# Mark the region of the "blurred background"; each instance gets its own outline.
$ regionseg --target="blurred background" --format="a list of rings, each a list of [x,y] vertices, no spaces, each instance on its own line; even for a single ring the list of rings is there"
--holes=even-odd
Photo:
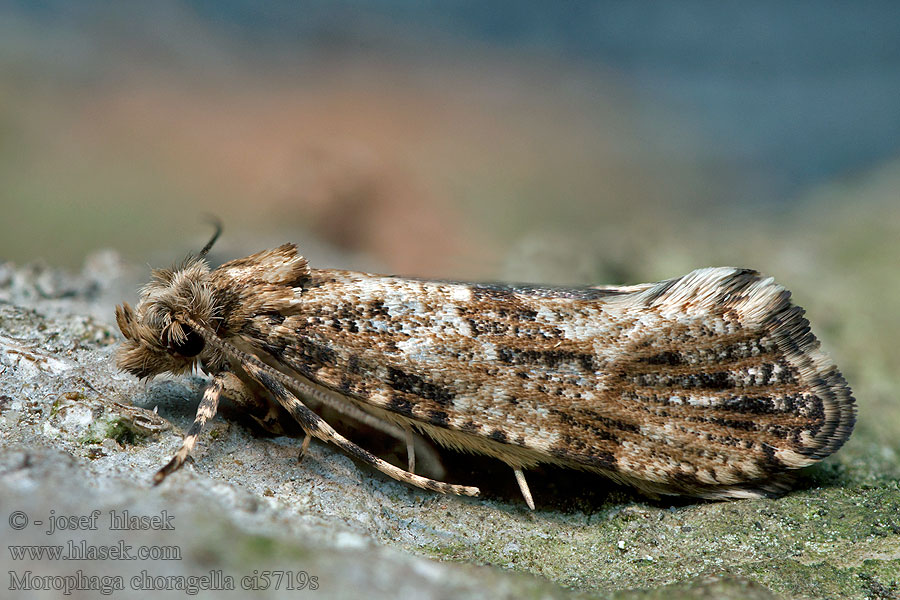
[[[897,408],[900,277],[900,5],[895,2],[544,2],[447,0],[317,1],[184,0],[137,3],[41,1],[0,2],[0,259],[79,268],[91,251],[108,246],[137,264],[168,265],[201,246],[209,234],[208,213],[222,218],[226,231],[212,258],[220,261],[293,240],[314,264],[445,278],[526,280],[553,283],[635,283],[680,275],[696,267],[725,264],[758,268],[790,287],[866,408],[861,426],[890,451],[900,450]]]

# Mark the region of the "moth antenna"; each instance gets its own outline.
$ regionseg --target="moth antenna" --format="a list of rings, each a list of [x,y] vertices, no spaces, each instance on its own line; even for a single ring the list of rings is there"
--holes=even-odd
[[[224,384],[221,376],[216,376],[206,389],[197,410],[195,419],[183,440],[182,445],[170,461],[155,474],[153,480],[155,485],[160,484],[167,476],[181,468],[187,459],[199,436],[206,422],[216,414],[218,403],[224,388]]]
[[[211,215],[207,218],[215,228],[215,231],[212,237],[200,251],[197,258],[205,258],[208,253],[223,231],[223,226],[221,221],[218,217]]]
[[[451,484],[437,481],[405,471],[383,460],[343,437],[326,422],[302,403],[287,387],[294,386],[303,393],[327,403],[331,400],[326,393],[311,385],[289,377],[262,362],[258,358],[235,347],[192,319],[186,317],[185,322],[201,336],[207,344],[240,361],[241,365],[250,377],[273,395],[276,399],[297,421],[306,432],[326,442],[331,442],[348,454],[364,462],[395,479],[426,490],[459,495],[477,496],[481,493],[478,487]]]
[[[535,505],[529,488],[522,469],[514,468],[514,473],[521,492],[528,506],[531,510],[535,510]]]

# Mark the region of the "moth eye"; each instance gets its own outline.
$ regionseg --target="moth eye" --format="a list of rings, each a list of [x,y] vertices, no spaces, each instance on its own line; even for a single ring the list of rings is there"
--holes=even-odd
[[[191,328],[186,325],[181,325],[185,337],[180,343],[172,339],[169,344],[169,350],[178,354],[184,357],[193,357],[197,355],[203,350],[205,343],[202,337]]]

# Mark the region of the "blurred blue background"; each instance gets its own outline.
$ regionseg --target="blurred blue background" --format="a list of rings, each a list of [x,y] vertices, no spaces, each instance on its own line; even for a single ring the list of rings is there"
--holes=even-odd
[[[528,2],[302,1],[194,0],[136,3],[57,1],[4,2],[0,8],[0,195],[6,213],[0,231],[0,257],[23,261],[39,257],[76,266],[93,247],[113,246],[136,259],[193,243],[203,213],[218,213],[232,229],[294,239],[310,235],[345,250],[368,255],[393,270],[488,276],[500,272],[505,250],[535,231],[588,241],[676,228],[703,219],[725,230],[752,216],[772,221],[807,204],[821,186],[859,176],[897,159],[900,142],[900,8],[896,2]]]
[[[610,71],[640,105],[667,110],[690,122],[705,139],[703,160],[739,163],[744,168],[762,169],[776,189],[775,201],[819,180],[866,167],[900,150],[900,11],[897,2],[664,2],[521,2],[516,0],[437,2],[270,2],[263,11],[254,9],[260,3],[235,1],[200,1],[188,3],[202,19],[241,39],[280,54],[287,48],[308,49],[320,46],[364,49],[365,45],[389,49],[397,28],[426,45],[434,33],[460,44],[487,44],[526,56],[533,55]],[[665,139],[674,152],[680,140]]]

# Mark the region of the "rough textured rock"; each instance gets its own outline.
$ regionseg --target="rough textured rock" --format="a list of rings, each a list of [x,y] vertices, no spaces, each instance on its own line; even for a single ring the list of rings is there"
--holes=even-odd
[[[177,549],[180,559],[86,560],[16,559],[6,547],[0,560],[5,574],[120,576],[125,589],[114,597],[139,597],[133,586],[157,583],[179,588],[192,576],[231,577],[237,594],[256,572],[281,570],[317,577],[317,597],[345,597],[362,589],[371,598],[525,597],[706,598],[838,597],[894,598],[900,593],[900,477],[895,446],[884,445],[864,427],[838,455],[802,474],[797,490],[782,499],[715,503],[676,501],[652,502],[594,476],[548,469],[528,477],[539,508],[532,513],[525,507],[505,466],[440,451],[448,479],[481,485],[487,496],[479,499],[444,497],[407,487],[355,463],[334,449],[314,442],[302,463],[297,462],[299,439],[263,437],[225,406],[201,438],[193,463],[158,487],[151,487],[151,475],[177,448],[199,400],[202,377],[159,379],[145,385],[115,370],[113,356],[118,334],[112,321],[112,304],[132,297],[143,272],[123,264],[112,253],[89,257],[82,274],[68,274],[48,267],[0,264],[0,497],[5,545],[63,544],[127,545],[135,555],[141,546]],[[110,530],[111,511],[171,517],[172,530]],[[88,515],[100,510],[96,530],[65,530],[46,535],[49,515]],[[57,597],[58,591],[12,591],[10,597]],[[27,515],[28,526],[14,530],[13,511]],[[402,448],[381,445],[382,454],[402,456]],[[357,431],[364,445],[378,446],[378,439]],[[294,597],[283,578],[277,594]],[[98,591],[75,592],[70,597],[97,597]],[[64,580],[34,579],[52,587]],[[254,595],[274,598],[273,588]]]

